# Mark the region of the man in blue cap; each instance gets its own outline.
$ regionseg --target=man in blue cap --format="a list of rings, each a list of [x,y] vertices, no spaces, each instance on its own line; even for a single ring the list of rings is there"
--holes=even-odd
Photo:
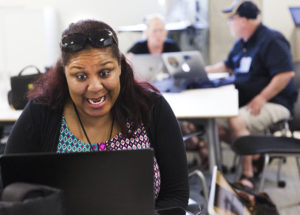
[[[293,66],[289,43],[282,34],[263,25],[259,18],[260,11],[255,3],[248,0],[237,0],[232,4],[230,8],[222,11],[227,18],[229,27],[232,35],[238,38],[225,61],[206,67],[207,73],[218,72],[228,72],[234,74],[236,78],[235,85],[239,93],[239,104],[240,108],[238,116],[229,119],[228,127],[232,138],[254,134],[264,133],[269,126],[277,122],[290,116],[296,96],[296,92],[293,85],[292,79],[295,74]],[[243,156],[243,173],[240,180],[241,184],[250,188],[254,188],[253,178],[255,174],[255,169],[252,162],[259,157],[257,156]]]

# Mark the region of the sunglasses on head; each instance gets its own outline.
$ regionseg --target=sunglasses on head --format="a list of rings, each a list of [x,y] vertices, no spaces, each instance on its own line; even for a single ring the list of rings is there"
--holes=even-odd
[[[87,35],[86,34],[78,33],[67,34],[63,36],[61,43],[61,47],[63,51],[70,52],[74,52],[82,50],[86,45],[88,42],[92,47],[99,48],[104,48],[110,46],[114,43],[117,44],[116,40],[114,38],[113,33],[109,30],[102,30],[104,31],[99,31],[91,33]]]

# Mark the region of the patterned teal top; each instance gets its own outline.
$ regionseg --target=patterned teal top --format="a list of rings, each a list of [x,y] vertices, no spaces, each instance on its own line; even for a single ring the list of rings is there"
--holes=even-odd
[[[104,151],[109,150],[107,151],[122,150],[129,150],[150,149],[150,144],[149,139],[145,128],[142,123],[133,134],[131,138],[127,138],[120,133],[113,137],[109,141],[93,144],[92,145],[94,151]],[[75,136],[71,132],[68,127],[66,122],[64,116],[63,116],[60,130],[59,143],[57,147],[57,153],[80,152],[90,152],[90,145],[80,140]],[[159,167],[155,157],[154,158],[154,190],[155,198],[157,198],[160,188],[160,182],[161,184]],[[129,122],[127,123],[127,127],[131,132],[131,126]]]

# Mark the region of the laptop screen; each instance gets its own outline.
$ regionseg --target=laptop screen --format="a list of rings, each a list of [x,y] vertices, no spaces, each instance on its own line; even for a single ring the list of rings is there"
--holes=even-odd
[[[0,158],[1,172],[4,186],[14,182],[23,182],[41,184],[62,189],[64,192],[64,201],[67,215],[77,215],[87,214],[91,215],[108,214],[116,215],[123,214],[129,214],[138,215],[143,214],[152,215],[154,210],[153,179],[153,150],[116,151],[71,153],[60,154],[56,153],[14,154],[4,155]]]

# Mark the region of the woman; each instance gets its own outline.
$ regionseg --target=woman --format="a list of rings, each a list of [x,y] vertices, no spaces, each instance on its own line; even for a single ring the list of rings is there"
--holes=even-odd
[[[29,93],[30,102],[26,106],[22,114],[14,126],[8,141],[5,153],[44,152],[50,151],[59,153],[87,151],[130,150],[148,148],[153,147],[155,152],[154,163],[154,190],[156,202],[156,208],[179,207],[186,208],[188,197],[188,189],[186,159],[185,152],[180,131],[175,116],[166,101],[148,84],[139,84],[134,79],[132,70],[126,61],[124,55],[120,53],[116,34],[110,26],[100,21],[90,20],[84,20],[70,25],[62,34],[61,49],[61,58],[56,65],[36,82],[34,90]]]

